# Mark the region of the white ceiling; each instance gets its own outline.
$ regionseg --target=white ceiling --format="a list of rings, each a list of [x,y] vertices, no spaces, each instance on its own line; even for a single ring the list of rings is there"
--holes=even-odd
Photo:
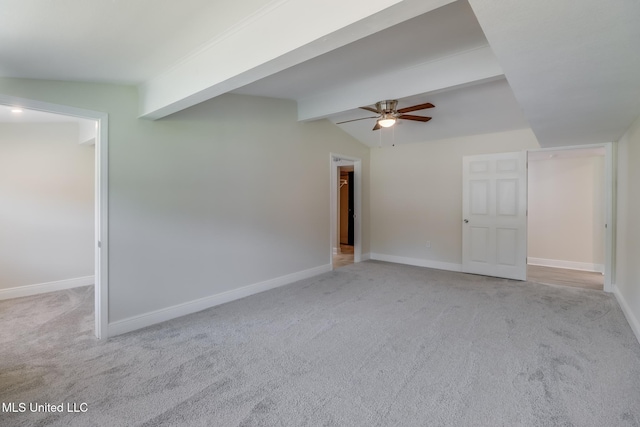
[[[559,146],[612,141],[617,141],[640,114],[640,0],[583,0],[579,2],[564,0],[509,1],[481,0],[469,0],[479,21],[534,132],[541,143],[547,146]]]
[[[0,75],[7,77],[137,84],[155,76],[175,64],[215,36],[229,28],[248,14],[270,2],[269,0],[244,0],[234,3],[234,7],[226,7],[218,1],[198,0],[90,0],[60,0],[50,1],[28,0],[0,0]],[[225,13],[219,13],[222,6]]]
[[[84,120],[75,117],[51,113],[27,109],[17,106],[12,106],[0,105],[0,123],[11,123],[34,122],[41,123],[64,122],[78,122]]]
[[[381,99],[377,96],[367,98],[369,91],[379,93],[381,86],[391,86],[390,96],[400,91],[399,84],[406,85],[406,79],[400,81],[395,77],[399,71],[424,67],[411,83],[411,88],[420,87],[420,81],[441,79],[442,70],[432,70],[428,66],[458,55],[462,55],[487,47],[488,43],[467,1],[458,1],[406,21],[235,90],[234,93],[290,99],[294,99],[301,103],[309,99],[318,99],[328,92],[335,91],[341,95],[362,82],[373,81],[372,85],[349,97],[349,109],[345,111],[339,106],[316,118],[326,117],[334,123],[358,118],[371,117],[372,113],[356,108],[369,105]],[[500,76],[474,81],[465,81],[463,85],[445,85],[427,93],[411,92],[411,96],[391,98],[399,100],[399,108],[430,102],[437,108],[411,113],[433,117],[432,121],[426,123],[402,121],[392,128],[372,131],[376,119],[358,121],[339,125],[344,130],[360,141],[372,147],[384,144],[412,143],[482,133],[495,132],[529,127],[507,82],[500,72]],[[377,77],[389,75],[390,82],[383,81],[379,85]]]
[[[27,123],[74,123],[78,125],[78,143],[94,145],[97,129],[97,125],[96,121],[71,116],[40,111],[29,109],[14,105],[12,106],[0,104],[0,123],[10,123],[14,124]]]
[[[384,99],[399,99],[401,107],[423,102],[433,102],[437,108],[416,113],[434,117],[429,123],[400,123],[394,131],[395,143],[415,142],[531,126],[543,146],[583,144],[617,140],[640,113],[640,2],[633,0],[598,1],[546,0],[532,1],[458,0],[370,0],[366,9],[341,0],[245,0],[234,3],[205,0],[135,0],[57,0],[53,2],[0,0],[0,76],[139,84],[143,116],[158,118],[228,91],[297,100],[300,119],[309,120],[326,117],[335,122],[368,113],[356,108]],[[369,145],[377,145],[381,137],[366,120],[338,126]]]
[[[372,131],[376,119],[357,121],[338,125],[344,130],[357,139],[372,147],[383,145],[420,142],[525,128],[529,127],[511,90],[505,79],[501,78],[497,80],[459,88],[404,98],[399,101],[399,108],[430,102],[435,105],[435,108],[409,113],[416,115],[429,116],[433,119],[426,123],[400,120],[394,127]],[[329,119],[334,122],[373,116],[370,112],[357,109],[333,116]]]
[[[380,75],[415,66],[489,45],[468,3],[464,1],[451,3],[440,8],[408,20],[270,76],[235,90],[234,92],[253,95],[300,100],[322,94],[330,88],[347,86]]]

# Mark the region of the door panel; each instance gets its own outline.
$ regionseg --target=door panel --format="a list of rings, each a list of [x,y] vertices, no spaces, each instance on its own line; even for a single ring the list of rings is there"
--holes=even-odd
[[[470,258],[473,262],[480,263],[486,263],[489,261],[488,257],[488,253],[485,248],[490,244],[489,239],[490,239],[489,228],[485,227],[470,227],[471,251]]]
[[[517,172],[518,170],[518,160],[516,159],[498,159],[496,162],[496,168],[497,172],[501,173],[508,172]]]
[[[506,215],[513,216],[518,214],[518,207],[517,203],[518,199],[518,195],[517,180],[513,179],[504,180],[500,178],[497,182],[497,215],[501,216]]]
[[[526,153],[506,153],[463,157],[463,272],[522,280],[526,280],[526,164]]]
[[[474,181],[470,181],[471,191],[470,190],[471,203],[470,212],[475,215],[485,215],[489,213],[489,181],[485,180],[476,180]]]
[[[516,255],[518,252],[518,233],[517,229],[497,228],[497,237],[496,242],[497,246],[496,250],[497,256],[496,262],[500,265],[509,266],[516,266],[517,262]]]
[[[470,164],[470,169],[472,173],[475,173],[488,172],[489,168],[489,162],[487,161],[483,161],[479,160],[477,161],[471,161]]]

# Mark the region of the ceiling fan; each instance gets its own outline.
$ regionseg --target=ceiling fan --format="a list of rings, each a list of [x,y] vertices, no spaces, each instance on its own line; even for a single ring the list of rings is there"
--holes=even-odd
[[[375,109],[370,107],[361,107],[359,108],[379,114],[376,116],[368,117],[340,122],[336,123],[339,124],[368,119],[377,119],[376,124],[372,130],[374,131],[379,129],[382,127],[389,127],[394,125],[398,119],[425,122],[431,121],[431,117],[404,114],[409,112],[432,108],[435,106],[430,103],[426,103],[400,109],[396,109],[398,101],[396,100],[386,100],[375,103]]]

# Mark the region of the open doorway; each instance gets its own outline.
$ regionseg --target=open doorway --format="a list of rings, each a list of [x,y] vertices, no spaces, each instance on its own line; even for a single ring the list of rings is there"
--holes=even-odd
[[[607,212],[606,205],[606,151],[603,146],[594,147],[531,151],[528,157],[528,236],[527,279],[534,282],[599,290],[603,290],[605,281],[606,237]]]
[[[331,153],[331,188],[330,193],[331,201],[330,205],[331,225],[331,264],[334,269],[361,261],[361,224],[360,220],[361,202],[361,160],[356,158]]]
[[[334,268],[342,267],[354,263],[354,165],[338,166],[338,198],[337,202],[338,208],[338,228],[339,232],[338,239],[338,245],[333,256],[333,264]]]
[[[70,273],[59,271],[62,262],[58,263],[50,257],[37,257],[61,277],[48,281],[36,278],[36,283],[28,283],[28,278],[17,287],[7,283],[2,292],[7,298],[26,296],[93,284],[94,296],[93,302],[95,325],[94,332],[97,338],[107,338],[108,307],[107,270],[108,255],[107,245],[107,115],[104,113],[32,100],[0,95],[0,105],[9,114],[25,114],[22,123],[29,129],[29,118],[35,118],[32,122],[54,122],[61,123],[61,129],[76,126],[73,136],[77,139],[74,143],[84,148],[84,156],[91,150],[89,160],[91,170],[89,175],[83,175],[85,182],[75,182],[70,178],[56,186],[41,191],[36,188],[34,194],[42,193],[42,197],[51,199],[57,194],[70,187],[83,187],[86,194],[87,186],[93,187],[89,199],[83,203],[83,213],[87,211],[86,204],[90,205],[91,215],[87,223],[88,233],[83,233],[82,239],[87,241],[84,254],[78,253],[77,257],[88,256],[89,274],[81,277],[64,277]],[[73,227],[77,224],[68,215],[78,213],[77,195],[63,195],[58,204],[61,210],[61,221],[65,221]],[[59,232],[52,222],[50,212],[40,212],[44,214],[41,223],[49,224],[53,233]],[[39,226],[35,231],[42,239],[48,237]],[[30,211],[35,215],[35,208]],[[36,127],[31,125],[32,132]],[[90,279],[91,283],[84,283]]]

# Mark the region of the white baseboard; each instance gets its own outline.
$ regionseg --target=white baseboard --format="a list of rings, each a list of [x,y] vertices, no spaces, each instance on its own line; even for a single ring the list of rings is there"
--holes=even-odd
[[[371,259],[370,254],[371,253],[364,253],[366,254],[361,254],[361,261],[366,261],[370,259]]]
[[[527,263],[531,265],[559,268],[576,270],[587,271],[599,272],[604,274],[604,264],[598,264],[579,262],[538,258],[532,257],[527,257]]]
[[[94,276],[87,276],[77,278],[55,281],[38,284],[20,286],[4,289],[0,289],[0,300],[4,300],[9,299],[29,296],[78,287],[92,285],[95,283]]]
[[[324,273],[331,271],[331,264],[326,264],[321,266],[298,272],[261,282],[202,298],[129,318],[114,322],[108,324],[108,336],[111,337],[129,332],[179,317],[194,313],[219,305],[288,284]]]
[[[626,318],[638,341],[640,344],[640,321],[636,318],[631,309],[627,303],[624,297],[617,286],[618,285],[613,285],[613,292]]]
[[[404,257],[384,254],[370,253],[369,255],[371,260],[376,260],[389,262],[430,268],[450,271],[461,272],[462,270],[462,265],[460,264],[437,261]]]

